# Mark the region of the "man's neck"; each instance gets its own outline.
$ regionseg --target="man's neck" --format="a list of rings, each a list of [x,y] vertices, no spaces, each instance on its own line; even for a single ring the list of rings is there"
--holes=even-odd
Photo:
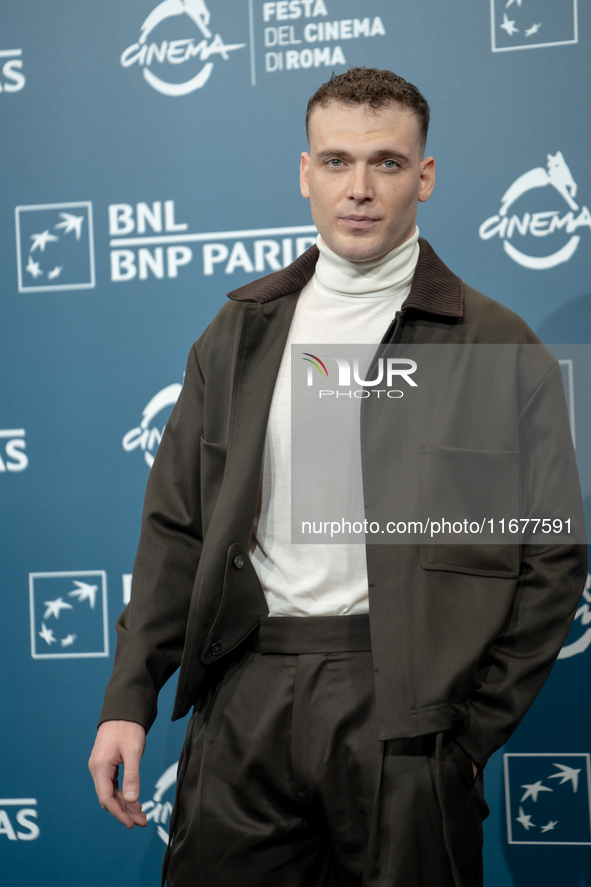
[[[409,286],[413,277],[419,253],[419,231],[418,227],[409,239],[379,259],[363,262],[352,262],[332,251],[319,234],[316,242],[320,253],[316,268],[316,281],[325,292],[356,297],[385,297],[397,295]]]

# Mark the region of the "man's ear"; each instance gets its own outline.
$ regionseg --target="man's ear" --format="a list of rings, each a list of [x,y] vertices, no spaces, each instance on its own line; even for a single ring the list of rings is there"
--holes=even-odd
[[[308,175],[309,173],[310,155],[306,152],[302,152],[301,156],[300,173],[300,185],[301,193],[304,198],[309,199],[310,196]]]
[[[420,162],[420,177],[418,198],[419,202],[424,202],[428,200],[433,191],[435,183],[435,161],[433,157],[429,156]]]

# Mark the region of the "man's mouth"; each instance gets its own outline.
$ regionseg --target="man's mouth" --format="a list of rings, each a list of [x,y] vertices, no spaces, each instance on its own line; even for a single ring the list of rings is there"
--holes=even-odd
[[[371,227],[377,223],[379,219],[363,215],[355,214],[351,214],[340,218],[340,221],[347,227],[351,229],[366,229]]]

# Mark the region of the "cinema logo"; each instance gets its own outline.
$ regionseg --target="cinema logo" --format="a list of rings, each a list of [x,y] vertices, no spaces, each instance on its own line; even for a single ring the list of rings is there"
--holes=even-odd
[[[204,86],[209,79],[214,67],[212,57],[228,60],[230,52],[244,48],[246,44],[225,44],[219,34],[213,35],[209,27],[211,14],[203,0],[163,0],[151,12],[141,26],[139,40],[125,49],[121,56],[121,64],[125,69],[136,64],[141,67],[144,79],[154,89],[163,95],[176,97],[187,95]],[[166,26],[169,19],[182,17],[185,24],[187,18],[197,27],[201,40],[191,36],[171,40],[162,38],[168,33]],[[199,70],[184,79],[175,80],[175,72],[195,68]],[[168,73],[163,77],[159,76],[152,68]]]
[[[127,452],[131,452],[137,449],[143,452],[144,460],[149,467],[153,465],[155,454],[161,441],[165,426],[172,410],[181,393],[182,387],[180,383],[172,383],[155,394],[144,408],[139,426],[133,428],[125,434],[122,440],[123,449]]]
[[[584,653],[591,645],[591,574],[588,574],[581,602],[576,614],[570,634],[558,657],[560,659],[567,659],[579,654]]]
[[[169,841],[168,823],[172,812],[177,779],[178,763],[177,761],[165,770],[156,782],[154,793],[151,800],[142,803],[142,808],[148,822],[153,822],[156,826],[157,832],[162,841],[167,845]]]
[[[522,175],[510,186],[501,199],[499,212],[482,223],[479,229],[480,239],[487,240],[497,236],[502,240],[505,252],[515,262],[525,268],[536,270],[545,270],[570,260],[579,246],[581,235],[577,232],[581,229],[591,230],[591,214],[586,206],[580,207],[575,198],[578,188],[562,154],[559,150],[555,155],[547,154],[547,168],[539,167],[530,170]],[[545,191],[543,198],[547,206],[551,201],[552,192],[567,204],[568,210],[554,208],[541,211],[525,211],[521,199],[525,197],[532,203],[539,201],[540,190],[550,187],[551,192]],[[536,239],[541,245],[542,241],[549,247],[540,255],[531,254],[541,250],[535,248]],[[520,212],[514,212],[521,201]]]
[[[239,272],[258,275],[282,269],[288,265],[315,242],[317,232],[313,225],[205,233],[189,233],[187,223],[176,221],[175,201],[167,200],[150,203],[109,205],[109,218],[111,281],[118,282],[179,277],[179,269],[193,262],[195,243],[201,251],[202,273],[206,276],[222,273],[229,275]]]
[[[403,358],[379,358],[372,367],[373,379],[361,378],[365,373],[361,371],[359,359],[355,358],[351,361],[342,357],[327,357],[323,359],[309,352],[303,352],[302,357],[309,365],[307,369],[307,387],[315,387],[316,370],[322,380],[331,379],[325,361],[335,361],[336,371],[331,367],[332,373],[339,389],[319,389],[318,394],[319,398],[334,397],[365,399],[375,395],[378,399],[382,395],[392,399],[398,399],[404,397],[404,391],[392,387],[400,378],[411,387],[419,387],[411,377],[418,368],[415,360]],[[353,390],[351,375],[355,384],[363,387]],[[381,384],[386,384],[386,388],[377,388]]]

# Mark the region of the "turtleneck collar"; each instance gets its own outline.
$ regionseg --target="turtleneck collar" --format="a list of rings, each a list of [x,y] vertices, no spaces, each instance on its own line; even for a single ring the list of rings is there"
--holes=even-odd
[[[319,233],[316,243],[320,253],[315,272],[317,290],[326,294],[361,298],[365,297],[386,298],[397,296],[410,287],[419,255],[419,230],[417,226],[413,235],[405,242],[377,260],[362,262],[352,262],[339,256],[324,242]]]

